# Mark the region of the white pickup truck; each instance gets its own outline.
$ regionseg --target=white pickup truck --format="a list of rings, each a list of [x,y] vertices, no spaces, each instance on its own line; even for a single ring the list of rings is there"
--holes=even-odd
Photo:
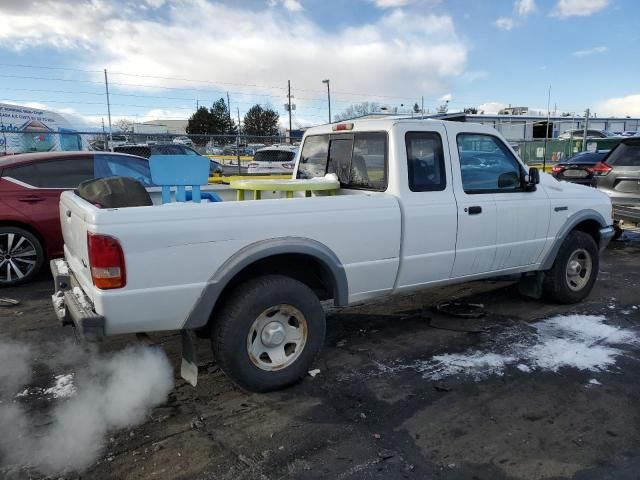
[[[267,391],[293,384],[305,374],[323,346],[326,325],[321,301],[332,299],[337,307],[447,284],[520,273],[522,293],[564,303],[579,302],[589,294],[598,275],[599,253],[613,236],[610,198],[595,189],[558,181],[534,168],[527,169],[501,135],[489,127],[475,124],[427,120],[387,118],[326,125],[308,129],[297,157],[294,178],[309,179],[335,172],[341,184],[336,196],[320,192],[286,198],[263,195],[261,200],[236,201],[236,192],[225,185],[215,187],[223,202],[161,204],[158,191],[149,192],[154,205],[101,209],[72,192],[62,193],[60,207],[66,258],[51,261],[56,291],[53,300],[59,317],[87,337],[180,329],[183,335],[182,375],[194,384],[197,377],[190,332],[211,338],[214,356],[223,370],[239,385],[251,391]]]

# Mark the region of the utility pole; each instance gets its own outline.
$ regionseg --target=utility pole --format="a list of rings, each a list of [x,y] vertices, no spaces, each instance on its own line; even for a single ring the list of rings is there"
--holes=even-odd
[[[106,92],[106,97],[108,112],[108,117],[109,137],[109,141],[107,146],[107,150],[111,150],[112,152],[112,130],[111,117],[110,108],[109,91],[108,84],[107,71],[108,70],[104,69],[105,84]]]
[[[332,123],[331,110],[330,90],[330,81],[329,79],[325,79],[321,81],[327,85],[328,103],[329,120],[329,124]]]
[[[424,96],[422,96],[421,99],[421,119],[424,119]]]
[[[547,147],[549,134],[550,112],[550,103],[551,89],[551,85],[549,85],[548,94],[548,102],[547,104],[548,110],[546,126],[545,135],[544,151],[543,162],[543,172],[545,171],[546,163],[547,151]]]
[[[292,141],[292,115],[291,108],[292,110],[291,97],[291,89],[290,80],[288,80],[288,102],[289,124],[289,142],[291,145]]]
[[[200,100],[196,99],[196,111],[199,110],[199,101]]]
[[[227,91],[227,103],[228,115],[229,131],[231,127],[231,121],[230,104],[229,94]]]
[[[586,151],[587,149],[586,141],[587,139],[588,126],[590,113],[590,109],[588,107],[585,112],[585,120],[583,134],[583,138],[582,151]]]
[[[236,144],[237,148],[237,154],[238,170],[238,174],[241,175],[240,148],[240,143],[241,123],[240,118],[239,107],[237,107],[238,125],[238,132]]]

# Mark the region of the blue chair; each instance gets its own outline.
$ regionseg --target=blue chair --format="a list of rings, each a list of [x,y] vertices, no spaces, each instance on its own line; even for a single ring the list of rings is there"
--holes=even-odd
[[[171,187],[176,187],[175,201],[184,202],[190,200],[199,204],[204,197],[214,201],[220,201],[220,197],[209,192],[201,193],[200,186],[208,184],[210,161],[207,157],[195,155],[153,155],[148,158],[152,180],[154,184],[162,187],[162,203],[171,203]],[[191,187],[191,191],[187,191],[186,187]]]

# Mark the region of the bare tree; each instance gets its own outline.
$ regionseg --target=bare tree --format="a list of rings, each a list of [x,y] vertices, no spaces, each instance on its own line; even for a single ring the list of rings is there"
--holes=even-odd
[[[379,110],[379,104],[376,102],[365,102],[367,101],[357,104],[353,104],[346,108],[343,112],[338,114],[334,116],[334,121],[339,121],[351,119],[363,116],[374,112]]]
[[[126,134],[133,133],[133,122],[127,119],[123,118],[118,120],[117,120],[114,125],[117,131],[118,131],[123,134]]]

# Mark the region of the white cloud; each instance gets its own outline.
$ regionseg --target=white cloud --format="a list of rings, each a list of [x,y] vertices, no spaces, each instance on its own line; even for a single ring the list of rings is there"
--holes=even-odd
[[[514,8],[518,16],[524,17],[535,11],[536,7],[535,0],[515,0]]]
[[[561,18],[563,18],[574,16],[589,16],[597,12],[602,10],[608,6],[610,0],[559,0],[550,14]]]
[[[439,98],[439,101],[442,102],[451,102],[453,98],[452,94],[451,93],[447,93]]]
[[[329,78],[337,101],[341,92],[362,92],[362,98],[342,98],[349,101],[372,100],[367,94],[404,95],[412,91],[428,95],[446,90],[449,79],[464,74],[468,47],[459,39],[451,17],[444,15],[407,13],[400,9],[389,11],[374,22],[344,28],[337,31],[326,31],[303,12],[297,12],[294,22],[288,12],[267,8],[257,10],[199,0],[184,0],[179,8],[170,4],[162,18],[145,14],[133,15],[123,6],[112,2],[69,3],[50,0],[30,1],[17,8],[0,8],[4,26],[0,31],[0,44],[26,50],[52,46],[69,52],[69,57],[92,59],[93,63],[80,66],[97,70],[108,67],[111,82],[136,83],[154,86],[193,87],[203,88],[208,85],[160,78],[117,76],[116,72],[138,75],[208,80],[217,85],[234,84],[233,90],[269,92],[277,98],[284,97],[284,88],[256,89],[241,84],[284,86],[290,78],[293,88],[316,91],[305,96],[323,97],[321,79]],[[215,28],[211,26],[211,18],[216,19]],[[95,73],[95,80],[101,80],[100,73]]]
[[[582,57],[595,54],[607,52],[608,51],[608,47],[604,46],[598,46],[592,48],[574,51],[573,55],[578,57]]]
[[[292,12],[299,12],[303,10],[303,7],[299,0],[281,0],[280,2],[285,9]],[[275,6],[278,4],[278,0],[270,0],[269,3],[270,6]]]
[[[409,4],[411,0],[372,0],[378,8],[392,8],[401,7],[405,6]]]
[[[479,112],[483,112],[486,114],[497,114],[499,110],[505,108],[509,105],[501,102],[491,101],[493,102],[488,102],[481,104],[477,107]]]
[[[298,0],[285,0],[284,3],[285,8],[291,11],[302,11],[303,9],[302,5],[301,4]]]
[[[622,97],[611,98],[598,103],[595,108],[601,116],[613,116],[622,117],[627,116],[640,117],[640,94],[633,94]]]
[[[515,22],[513,19],[506,17],[499,17],[494,23],[495,26],[500,29],[508,31],[512,30],[515,26]]]

